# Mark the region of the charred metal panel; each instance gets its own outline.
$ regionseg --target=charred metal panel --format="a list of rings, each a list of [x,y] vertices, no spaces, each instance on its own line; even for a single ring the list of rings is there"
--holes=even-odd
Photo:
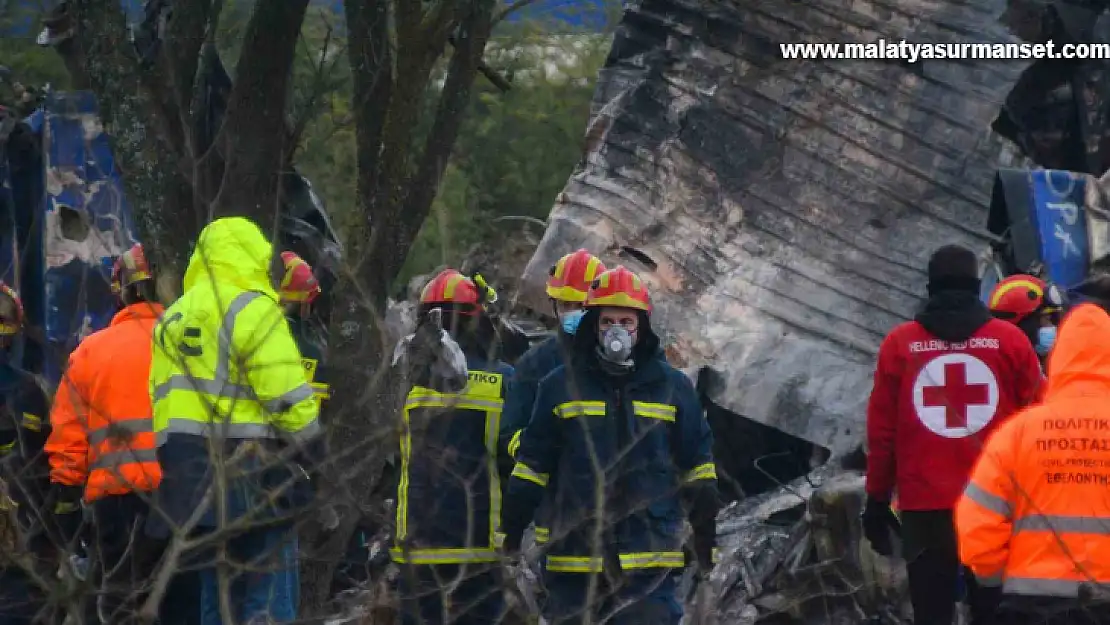
[[[722,381],[709,393],[712,403],[841,454],[860,443],[876,350],[885,333],[914,314],[923,297],[927,257],[940,245],[957,242],[982,250],[992,238],[984,228],[996,168],[1021,164],[1016,147],[990,133],[990,124],[1027,63],[972,60],[919,62],[783,60],[778,44],[789,42],[1018,42],[1001,21],[1007,0],[948,2],[853,0],[645,0],[630,4],[600,76],[583,160],[554,205],[545,237],[525,271],[522,298],[537,308],[544,306],[542,288],[547,269],[561,255],[583,246],[602,255],[608,266],[623,262],[648,280],[657,306],[653,322],[664,330],[671,362],[684,369],[717,371]],[[633,248],[653,262],[646,263],[621,247]]]
[[[131,213],[106,135],[99,119],[95,97],[89,92],[53,93],[46,105],[43,132],[45,193],[41,207],[42,273],[28,279],[40,281],[44,305],[40,317],[36,320],[45,330],[46,352],[43,375],[53,383],[58,383],[69,353],[83,337],[106,326],[118,307],[110,288],[110,273],[113,260],[135,242]],[[32,290],[39,285],[28,284]]]

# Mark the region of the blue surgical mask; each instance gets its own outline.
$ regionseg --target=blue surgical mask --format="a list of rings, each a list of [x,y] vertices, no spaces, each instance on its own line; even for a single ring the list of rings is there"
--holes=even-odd
[[[1038,340],[1037,351],[1042,355],[1047,354],[1053,347],[1056,339],[1057,329],[1055,326],[1045,326],[1038,329]]]
[[[560,319],[563,331],[569,335],[574,335],[581,321],[585,314],[585,310],[575,310],[560,315]]]

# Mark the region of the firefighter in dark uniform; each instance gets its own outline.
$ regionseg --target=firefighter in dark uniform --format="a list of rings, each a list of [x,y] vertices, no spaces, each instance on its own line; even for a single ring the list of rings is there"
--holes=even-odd
[[[484,306],[496,300],[496,294],[479,276],[467,277],[450,268],[437,275],[422,291],[419,310],[421,317],[436,307],[442,309],[444,326],[466,354],[470,383],[458,394],[441,393],[422,385],[414,385],[405,400],[400,435],[401,473],[398,486],[395,537],[391,557],[401,568],[399,584],[404,623],[476,625],[497,622],[503,609],[494,536],[499,527],[502,480],[498,466],[498,448],[508,443],[499,439],[503,401],[513,369],[492,355],[498,341]]]
[[[307,378],[321,401],[329,397],[329,387],[324,375],[323,363],[327,345],[327,330],[310,315],[312,304],[322,291],[310,265],[295,253],[288,251],[280,253],[284,268],[284,273],[279,292],[280,301],[284,308],[290,328],[299,349]]]
[[[0,514],[5,515],[3,543],[0,547],[0,625],[29,624],[46,599],[44,593],[31,579],[24,567],[29,564],[37,575],[53,579],[66,544],[72,542],[82,518],[79,503],[69,501],[54,502],[50,496],[49,463],[43,448],[50,432],[48,398],[31,374],[11,362],[13,343],[22,330],[23,310],[19,295],[0,281],[0,396],[4,403],[0,420],[0,476],[5,488],[0,494]]]
[[[596,621],[613,615],[609,623],[623,625],[678,625],[684,611],[676,596],[676,575],[686,564],[683,549],[683,516],[691,521],[699,573],[704,576],[712,567],[716,517],[719,507],[715,464],[712,455],[712,435],[690,378],[658,356],[659,340],[650,326],[651,302],[646,288],[638,276],[622,266],[603,273],[591,286],[585,304],[586,312],[575,335],[571,366],[557,368],[541,382],[529,424],[522,435],[503,510],[504,553],[511,558],[520,548],[521,536],[539,502],[546,496],[553,499],[550,540],[545,558],[546,618],[550,623]],[[594,603],[586,603],[597,587]]]
[[[515,363],[512,389],[506,399],[502,420],[502,436],[508,438],[507,453],[509,457],[515,456],[521,433],[530,418],[539,383],[547,375],[567,361],[575,331],[585,313],[584,305],[589,285],[607,269],[600,260],[583,248],[562,257],[551,268],[546,285],[546,293],[551,299],[553,310],[559,320],[559,327],[555,335],[529,350]],[[548,503],[543,503],[537,514],[536,541],[541,544],[547,541],[550,532],[546,523]]]

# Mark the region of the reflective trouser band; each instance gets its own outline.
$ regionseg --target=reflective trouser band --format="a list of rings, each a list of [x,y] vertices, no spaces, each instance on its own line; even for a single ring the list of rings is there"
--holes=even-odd
[[[554,572],[589,573],[598,573],[602,571],[603,567],[602,558],[598,557],[554,556],[550,555],[546,557],[546,570]]]
[[[1024,595],[1062,597],[1073,598],[1078,597],[1080,589],[1085,585],[1095,589],[1101,585],[1097,582],[1072,580],[1044,579],[1013,577],[1006,577],[1003,583],[1003,593],[1009,595]]]
[[[255,291],[245,291],[233,299],[223,317],[219,333],[217,357],[212,379],[201,378],[195,375],[175,374],[153,389],[151,396],[152,403],[156,404],[175,390],[191,391],[234,400],[249,400],[260,401],[263,407],[272,412],[281,412],[298,403],[314,396],[314,389],[307,381],[279,397],[264,401],[257,398],[251,386],[231,382],[231,350],[233,343],[235,319],[250,303],[263,295]]]
[[[536,484],[542,487],[546,487],[549,481],[549,475],[535,471],[521,462],[517,462],[512,471],[511,476],[525,480]]]
[[[680,551],[668,551],[664,552],[647,552],[620,554],[619,559],[622,570],[654,568],[683,568],[685,564],[684,554]]]
[[[688,483],[700,480],[713,480],[717,479],[716,467],[714,462],[709,462],[697,466],[687,473],[684,477],[684,481]]]
[[[633,412],[637,416],[656,419],[668,422],[674,422],[676,417],[676,410],[675,406],[664,404],[637,401],[633,401]]]
[[[512,436],[508,444],[507,449],[510,458],[515,458],[516,452],[518,451],[523,430],[517,430]]]
[[[537,526],[534,532],[535,540],[537,544],[542,544],[548,542],[550,539],[550,529],[545,527],[541,527]]]
[[[398,547],[390,548],[390,554],[393,561],[397,563],[418,564],[453,564],[483,562],[493,562],[499,560],[496,551],[490,548],[471,549],[463,548],[445,548],[415,549],[405,550]]]
[[[170,434],[188,434],[212,438],[239,439],[283,439],[298,442],[305,442],[322,433],[322,428],[316,419],[296,432],[281,431],[270,424],[258,423],[241,423],[214,421],[200,421],[187,418],[173,418],[168,421],[165,428],[156,434],[156,443],[159,447],[164,444]]]

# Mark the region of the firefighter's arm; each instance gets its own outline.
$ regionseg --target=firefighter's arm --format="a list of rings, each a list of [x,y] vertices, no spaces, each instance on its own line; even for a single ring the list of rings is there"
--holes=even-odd
[[[49,414],[50,432],[45,444],[50,466],[50,479],[52,483],[68,486],[83,486],[87,480],[89,443],[87,426],[88,420],[88,406],[86,400],[86,391],[82,382],[86,374],[83,349],[79,348],[71,355],[66,372],[57,389],[54,402]]]
[[[520,446],[516,454],[516,461],[509,480],[506,499],[503,504],[502,531],[505,536],[505,548],[511,551],[518,549],[525,529],[531,521],[548,485],[550,475],[556,467],[561,437],[559,421],[555,414],[557,395],[562,392],[563,380],[561,375],[554,373],[545,378],[541,383],[530,419],[520,438]]]
[[[517,364],[507,389],[499,433],[499,452],[503,452],[510,459],[514,458],[519,447],[523,430],[531,416],[536,397],[539,380],[534,377],[527,355]]]
[[[519,445],[519,440],[527,418],[531,414],[525,415],[523,424],[520,423],[520,417],[511,412],[506,412],[510,399],[516,394],[515,390],[518,382],[515,370],[511,367],[505,366],[502,371],[503,379],[503,387],[502,394],[503,400],[496,453],[499,473],[502,480],[507,480],[513,468],[515,452]]]
[[[1016,496],[1017,444],[1020,437],[1020,421],[1011,419],[990,437],[973,471],[967,487],[956,505],[955,516],[960,559],[975,575],[981,586],[999,585],[1009,554],[1009,543],[1012,532],[1013,513]]]
[[[676,387],[675,402],[678,443],[675,447],[676,456],[675,460],[681,476],[683,499],[694,536],[694,549],[700,566],[705,570],[711,568],[716,542],[716,519],[720,506],[716,467],[712,453],[713,445],[713,436],[697,393],[688,377],[675,370]]]
[[[319,407],[301,364],[300,353],[286,320],[276,302],[263,295],[252,301],[236,318],[233,340],[237,348],[236,352],[244,359],[247,381],[279,431],[298,443],[306,443],[321,433],[318,417]]]
[[[867,410],[867,459],[866,492],[872,498],[886,502],[891,501],[895,478],[895,443],[901,384],[901,373],[895,333],[890,333],[882,343],[879,350],[873,384]]]

